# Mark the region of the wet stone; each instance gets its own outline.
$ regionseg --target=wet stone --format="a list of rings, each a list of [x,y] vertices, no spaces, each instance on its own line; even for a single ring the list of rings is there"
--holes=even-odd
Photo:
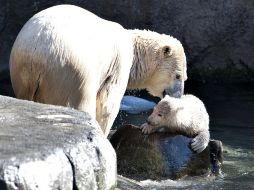
[[[155,133],[148,135],[143,135],[141,131],[137,126],[131,125],[125,125],[116,131],[112,136],[110,140],[117,154],[117,164],[118,174],[122,175],[129,178],[137,180],[153,179],[157,180],[168,179],[177,179],[187,175],[191,176],[209,174],[211,170],[219,172],[220,168],[222,149],[222,145],[220,141],[211,140],[208,147],[202,152],[198,154],[192,151],[189,146],[191,138],[176,134],[168,133]],[[213,162],[211,162],[211,153],[212,153]],[[210,148],[210,144],[212,144],[212,148]]]
[[[98,125],[88,114],[71,109],[55,106],[40,104],[8,97],[0,96],[0,189],[82,189],[110,189],[116,186],[116,157],[115,152],[108,140],[103,135]]]

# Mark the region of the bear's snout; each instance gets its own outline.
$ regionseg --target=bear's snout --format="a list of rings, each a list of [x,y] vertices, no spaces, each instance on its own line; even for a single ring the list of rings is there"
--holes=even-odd
[[[175,81],[172,87],[169,88],[164,90],[163,92],[163,96],[164,98],[166,94],[167,95],[177,98],[181,98],[182,94],[183,96],[184,90],[184,81],[177,80],[179,81]]]
[[[151,125],[151,122],[147,119],[146,121],[148,125]]]
[[[147,124],[150,125],[154,126],[158,125],[159,122],[155,120],[155,118],[151,116],[149,116],[147,120]]]

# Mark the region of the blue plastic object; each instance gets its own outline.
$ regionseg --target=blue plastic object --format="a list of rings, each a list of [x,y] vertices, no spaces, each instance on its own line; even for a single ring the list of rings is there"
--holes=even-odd
[[[157,104],[153,102],[148,100],[143,99],[138,97],[130,96],[124,96],[122,99],[120,107],[121,112],[122,111],[124,111],[128,113],[135,114],[139,114],[139,113],[153,109],[153,107]]]

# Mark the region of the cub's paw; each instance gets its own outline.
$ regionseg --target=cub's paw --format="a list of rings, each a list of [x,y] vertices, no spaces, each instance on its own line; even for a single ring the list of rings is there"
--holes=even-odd
[[[143,134],[150,134],[154,132],[154,127],[146,123],[145,123],[143,124],[142,124],[140,128],[141,128]]]
[[[198,153],[201,153],[207,146],[209,142],[209,132],[201,132],[201,133],[197,135],[193,140],[192,138],[191,145],[192,150]]]

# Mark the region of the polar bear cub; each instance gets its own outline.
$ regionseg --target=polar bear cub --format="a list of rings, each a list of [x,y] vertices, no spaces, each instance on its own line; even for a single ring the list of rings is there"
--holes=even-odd
[[[143,134],[148,134],[152,133],[161,128],[163,128],[168,131],[185,135],[192,137],[194,137],[191,142],[191,148],[195,151],[199,153],[205,149],[208,144],[210,136],[209,131],[209,116],[203,103],[200,99],[192,95],[183,95],[180,99],[172,97],[166,95],[154,108],[153,112],[148,118],[146,123],[141,126]]]

